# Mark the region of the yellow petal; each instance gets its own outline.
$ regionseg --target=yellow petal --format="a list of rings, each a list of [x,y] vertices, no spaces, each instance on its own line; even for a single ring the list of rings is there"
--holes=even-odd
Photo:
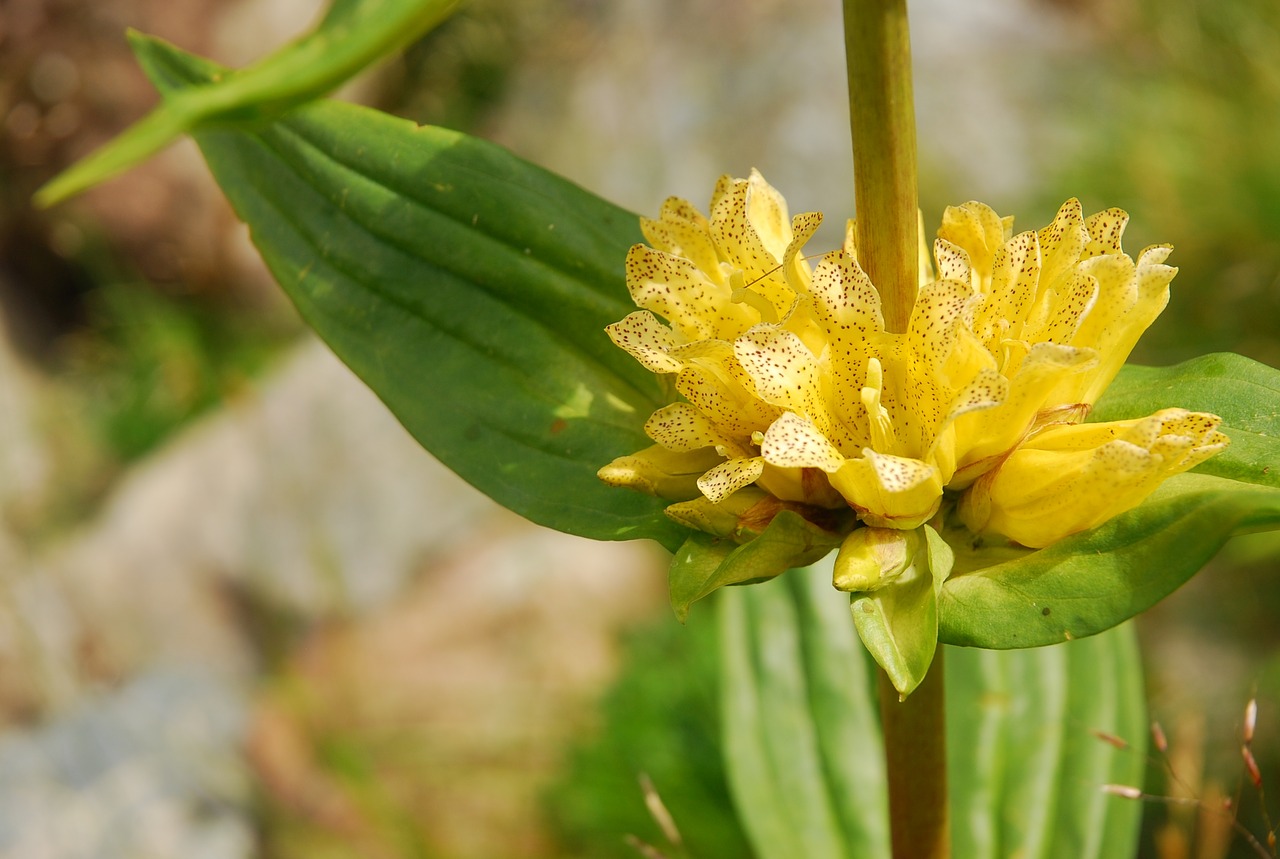
[[[1084,223],[1089,235],[1089,241],[1083,250],[1082,257],[1087,258],[1107,254],[1122,254],[1122,238],[1129,219],[1127,212],[1118,208],[1112,208],[1091,215]]]
[[[774,307],[777,316],[785,315],[794,302],[794,292],[788,285],[781,269],[783,258],[792,238],[791,225],[787,215],[785,201],[754,171],[749,180],[735,180],[725,176],[719,181],[711,206],[710,231],[722,259],[730,268],[740,271],[745,286],[762,295]]]
[[[783,270],[788,284],[797,295],[807,295],[810,290],[811,273],[807,262],[800,252],[804,245],[822,223],[823,217],[821,212],[810,212],[797,215],[792,219],[792,239],[786,248],[782,257]]]
[[[683,363],[670,355],[675,346],[673,332],[648,311],[637,311],[606,327],[605,331],[613,342],[636,358],[647,369],[656,373],[675,373],[682,369]]]
[[[974,312],[973,330],[978,337],[993,353],[999,350],[1001,341],[1008,331],[1015,328],[1025,319],[1037,296],[1041,266],[1041,257],[1036,232],[1028,231],[1016,236],[997,250],[993,263],[993,273],[984,299]]]
[[[690,361],[677,378],[676,386],[679,393],[706,415],[727,435],[733,437],[748,437],[754,432],[763,432],[783,411],[759,399],[742,382],[749,383],[734,357],[730,353],[727,358],[716,362],[709,360]]]
[[[942,496],[942,480],[936,467],[916,459],[878,454],[868,447],[861,458],[847,460],[840,470],[830,477],[831,483],[859,513],[863,521],[874,527],[905,529],[917,528],[937,512]]]
[[[1073,198],[1062,204],[1052,223],[1039,231],[1037,237],[1041,252],[1042,265],[1040,279],[1040,290],[1057,288],[1059,282],[1072,276],[1081,254],[1089,240],[1089,234],[1084,225],[1084,219],[1079,201]]]
[[[970,284],[976,289],[977,285],[973,283],[973,269],[967,252],[962,248],[943,238],[937,238],[934,244],[934,254],[937,264],[939,280],[954,280]]]
[[[1090,351],[1047,343],[1037,343],[1021,362],[1018,372],[1007,384],[1007,390],[996,407],[984,410],[972,410],[956,419],[957,448],[962,451],[955,478],[947,482],[950,489],[962,489],[994,463],[992,459],[1001,456],[1020,442],[1033,427],[1040,411],[1055,404],[1048,397],[1061,380],[1083,372],[1096,365],[1096,356]]]
[[[760,457],[742,457],[725,461],[705,473],[697,481],[698,488],[706,498],[713,502],[720,502],[737,491],[756,481],[763,471],[764,463]]]
[[[718,502],[712,502],[704,496],[670,505],[663,510],[668,517],[687,527],[717,536],[737,538],[747,532],[758,534],[784,505],[764,491],[753,487],[747,487]]]
[[[632,297],[638,306],[664,317],[683,340],[711,338],[730,339],[759,320],[746,307],[729,301],[730,295],[728,288],[712,281],[691,261],[641,245],[634,245],[629,252],[626,261],[626,281]]]
[[[1109,282],[1098,272],[1089,270],[1099,280],[1099,296],[1095,306],[1086,318],[1072,344],[1095,349],[1100,357],[1100,363],[1079,401],[1093,403],[1113,380],[1141,336],[1162,311],[1169,301],[1169,285],[1178,269],[1162,264],[1171,249],[1166,246],[1148,249],[1139,255],[1138,263],[1130,269],[1121,269],[1130,277],[1120,282],[1119,271],[1112,272],[1118,282]],[[1113,257],[1100,257],[1094,259],[1109,259]]]
[[[1006,239],[1012,223],[1011,219],[1003,220],[987,205],[975,201],[971,201],[957,207],[947,207],[944,212],[942,224],[938,232],[938,237],[946,240],[965,251],[977,277],[984,283],[990,280],[996,251]]]
[[[666,449],[674,451],[691,451],[724,443],[724,436],[701,411],[689,403],[675,403],[655,411],[643,427],[648,436]]]
[[[775,421],[764,435],[761,445],[761,456],[771,465],[787,468],[818,468],[829,473],[838,471],[846,459],[813,424],[792,412],[787,412]]]
[[[746,217],[765,250],[776,260],[781,260],[792,238],[791,225],[785,200],[779,192],[769,184],[757,170],[753,168],[747,181],[744,200]]]
[[[970,330],[971,312],[977,299],[967,285],[956,281],[939,281],[921,290],[913,310],[906,338],[908,360],[885,358],[886,401],[891,390],[899,392],[894,401],[886,402],[903,452],[922,457],[944,427],[956,395],[983,371],[995,369],[995,358]]]
[[[734,341],[734,354],[751,381],[758,396],[766,402],[783,410],[793,411],[819,423],[823,430],[829,429],[829,422],[825,421],[826,412],[818,385],[818,360],[795,333],[773,326],[761,325],[753,328]]]
[[[1013,452],[1000,466],[978,479],[962,497],[958,509],[961,518],[973,531],[992,530],[1028,547],[1040,548],[1069,535],[1091,528],[1138,505],[1166,478],[1185,471],[1224,448],[1229,439],[1216,429],[1221,420],[1213,415],[1168,408],[1142,419],[1104,424],[1051,427]]]
[[[712,281],[723,284],[723,277],[719,265],[719,258],[709,231],[709,223],[691,203],[680,198],[670,197],[663,203],[658,220],[640,218],[642,233],[653,248],[680,257],[687,258]]]
[[[1075,271],[1071,276],[1060,281],[1056,288],[1042,290],[1035,306],[1028,315],[1028,320],[1018,336],[1030,343],[1050,342],[1057,344],[1070,344],[1074,342],[1081,325],[1096,301],[1099,290],[1098,282],[1094,277]]]
[[[876,354],[879,342],[885,338],[879,294],[854,258],[844,250],[826,254],[813,271],[811,309],[829,344],[828,366],[830,375],[830,390],[834,411],[858,447],[873,444],[861,397],[869,360]]]

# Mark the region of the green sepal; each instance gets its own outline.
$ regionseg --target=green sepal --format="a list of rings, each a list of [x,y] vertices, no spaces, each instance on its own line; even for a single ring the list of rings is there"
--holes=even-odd
[[[816,562],[840,545],[842,536],[817,526],[794,511],[782,509],[758,535],[739,546],[727,538],[692,532],[674,556],[669,573],[670,601],[675,614],[682,623],[686,620],[692,604],[724,586],[763,581],[777,576],[789,569],[807,566]]]
[[[883,668],[898,692],[904,698],[912,692],[924,678],[931,664],[938,644],[939,626],[938,600],[941,589],[951,571],[954,559],[951,549],[931,526],[921,526],[925,537],[913,563],[896,577],[878,586],[875,590],[852,594],[851,607],[854,623],[860,638],[877,663]]]

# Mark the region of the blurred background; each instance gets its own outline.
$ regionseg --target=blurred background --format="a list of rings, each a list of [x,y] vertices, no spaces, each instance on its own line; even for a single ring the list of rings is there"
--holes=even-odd
[[[156,97],[130,58],[123,32],[131,26],[233,66],[249,62],[306,28],[320,9],[319,0],[0,0],[0,857],[442,857],[637,857],[624,836],[660,841],[636,778],[647,772],[701,859],[750,856],[730,808],[718,754],[713,614],[701,605],[682,629],[665,606],[664,557],[648,546],[591,543],[540,530],[493,506],[419,450],[373,397],[307,333],[271,282],[189,141],[54,212],[33,212],[28,198],[40,184],[144,114]],[[978,198],[1036,228],[1069,196],[1131,212],[1127,249],[1171,241],[1180,270],[1171,304],[1134,358],[1168,364],[1209,350],[1231,350],[1280,366],[1280,3],[1264,0],[912,0],[924,222],[931,231],[944,205]],[[470,0],[454,18],[402,56],[347,86],[341,96],[490,138],[637,212],[652,214],[670,193],[705,206],[716,177],[758,167],[798,211],[823,209],[831,226],[810,247],[834,247],[853,200],[838,2],[822,0]],[[1151,792],[1212,798],[1240,791],[1239,719],[1250,694],[1262,703],[1256,750],[1273,797],[1280,798],[1280,542],[1257,536],[1236,541],[1210,569],[1141,620],[1152,713],[1171,735],[1176,785],[1152,767]],[[1221,820],[1155,804],[1147,810],[1144,857],[1254,856]],[[1251,788],[1238,798],[1244,825],[1265,835]]]

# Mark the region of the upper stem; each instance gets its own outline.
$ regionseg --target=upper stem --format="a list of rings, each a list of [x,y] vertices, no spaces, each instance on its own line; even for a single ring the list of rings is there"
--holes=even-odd
[[[887,332],[905,333],[918,288],[918,191],[915,126],[906,0],[843,0],[845,37],[855,178],[856,232],[859,263],[879,292]]]

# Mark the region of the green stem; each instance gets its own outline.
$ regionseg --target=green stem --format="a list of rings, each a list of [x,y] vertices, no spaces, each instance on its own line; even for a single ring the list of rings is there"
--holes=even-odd
[[[918,188],[910,45],[906,0],[843,0],[845,37],[855,178],[857,252],[860,264],[880,293],[886,331],[905,333],[918,289]],[[878,672],[889,791],[893,859],[947,859],[950,855],[949,815],[946,782],[943,655],[940,648],[924,681],[905,701],[899,702],[898,693],[883,670]]]
[[[898,693],[884,671],[879,671],[879,691],[886,757],[893,859],[950,859],[950,827],[946,771],[943,650],[940,645],[925,678],[912,694],[900,702]]]
[[[855,177],[856,227],[859,263],[880,293],[887,332],[905,333],[918,288],[918,190],[914,112],[911,77],[911,60],[906,0],[843,0],[845,37]]]

